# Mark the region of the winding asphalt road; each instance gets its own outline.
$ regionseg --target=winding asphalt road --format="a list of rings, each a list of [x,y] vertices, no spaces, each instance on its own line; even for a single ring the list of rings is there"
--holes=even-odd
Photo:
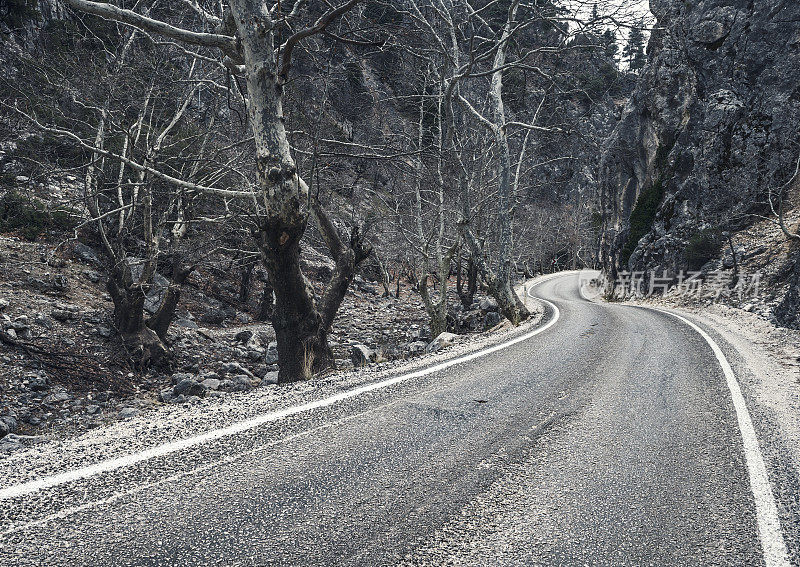
[[[719,362],[705,340],[694,330],[670,315],[635,307],[588,302],[579,293],[575,274],[543,281],[533,293],[556,304],[560,316],[554,325],[533,337],[487,355],[202,444],[119,469],[0,501],[5,523],[23,526],[0,537],[0,565],[443,565],[765,565],[754,502],[738,419]],[[64,502],[87,504],[40,523],[24,524],[66,508]],[[107,491],[123,485],[134,489],[124,496],[103,502]],[[174,476],[139,491],[135,486],[158,477],[163,469]]]

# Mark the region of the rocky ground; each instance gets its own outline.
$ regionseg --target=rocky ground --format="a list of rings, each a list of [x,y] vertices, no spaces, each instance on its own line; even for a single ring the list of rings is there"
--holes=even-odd
[[[720,244],[719,253],[696,271],[684,271],[682,275],[683,281],[678,281],[678,276],[672,276],[665,299],[670,305],[692,309],[722,305],[752,313],[774,326],[800,329],[800,319],[793,313],[798,294],[798,281],[792,273],[795,269],[798,246],[787,238],[773,219],[764,219],[743,230],[732,234],[729,242],[725,240]],[[656,296],[661,295],[660,281],[661,271],[635,272],[641,274],[638,286],[630,286],[630,280],[622,281],[631,274],[617,279],[616,299],[630,299],[633,295]],[[800,226],[800,207],[786,214],[786,221],[789,226]],[[651,294],[651,281],[655,284]]]
[[[1,236],[0,243],[0,330],[21,346],[0,342],[0,429],[0,451],[16,450],[26,441],[64,432],[77,433],[120,419],[129,419],[163,404],[184,405],[200,404],[203,399],[250,391],[276,383],[278,365],[273,330],[269,322],[253,322],[253,313],[257,312],[258,289],[248,304],[238,304],[235,299],[238,283],[223,266],[205,267],[192,275],[185,289],[170,336],[175,355],[170,371],[137,373],[129,367],[110,318],[113,306],[105,288],[101,261],[96,251],[79,243],[29,242],[14,236]],[[378,365],[401,361],[440,349],[458,339],[449,335],[436,341],[427,332],[427,318],[419,296],[405,283],[401,285],[399,298],[382,296],[378,284],[358,278],[346,297],[330,335],[339,373],[354,369],[354,365]],[[470,309],[463,309],[454,296],[452,319],[460,332],[477,333],[502,326],[494,301],[479,295]]]

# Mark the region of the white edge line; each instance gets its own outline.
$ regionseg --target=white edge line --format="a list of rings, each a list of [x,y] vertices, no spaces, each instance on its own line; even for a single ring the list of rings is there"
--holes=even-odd
[[[266,450],[282,442],[289,441],[318,432],[325,428],[331,427],[345,420],[356,417],[356,413],[341,420],[326,423],[318,427],[304,430],[284,438],[274,440],[242,453],[226,455],[217,460],[209,462],[191,469],[181,471],[165,477],[114,493],[104,498],[65,508],[46,516],[20,524],[12,525],[7,529],[0,531],[0,537],[5,536],[45,524],[57,519],[63,519],[77,513],[111,503],[131,495],[140,493],[151,488],[172,482],[220,466],[235,462],[240,459]],[[4,544],[0,539],[0,550]]]
[[[761,542],[764,559],[767,567],[790,567],[788,554],[781,529],[777,507],[768,476],[765,464],[751,418],[742,391],[730,364],[718,344],[701,328],[689,320],[673,312],[653,307],[639,305],[638,307],[655,311],[669,315],[681,321],[693,329],[708,343],[715,355],[724,373],[734,406],[742,438],[746,464],[748,469],[751,489],[754,497],[759,538]]]
[[[508,341],[407,374],[397,376],[350,390],[319,400],[260,415],[225,427],[194,436],[156,446],[146,450],[99,462],[88,466],[26,482],[0,489],[0,501],[22,497],[45,489],[131,466],[144,461],[163,456],[212,441],[239,434],[254,428],[297,414],[329,406],[347,399],[446,369],[456,365],[476,359],[501,350],[528,339],[543,332],[555,324],[560,317],[560,312],[556,305],[544,299],[535,298],[553,308],[553,318],[544,325]],[[523,288],[525,294],[529,297],[530,288],[554,278],[549,277]]]

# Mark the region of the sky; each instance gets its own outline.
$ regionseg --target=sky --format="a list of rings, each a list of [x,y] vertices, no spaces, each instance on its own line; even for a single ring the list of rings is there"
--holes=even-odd
[[[577,14],[580,19],[590,20],[594,5],[598,6],[598,15],[604,21],[601,25],[602,29],[610,28],[615,30],[620,50],[626,44],[631,26],[641,26],[643,22],[646,29],[655,23],[655,19],[649,9],[649,0],[563,0],[562,4]],[[645,38],[649,38],[649,33],[645,30]]]
[[[635,22],[642,20],[649,21],[654,20],[649,8],[649,0],[563,0],[562,4],[575,12],[580,16],[588,19],[591,15],[594,6],[598,5],[598,13],[601,18],[608,18],[609,22],[609,27],[613,25],[613,20],[623,25],[630,25]]]

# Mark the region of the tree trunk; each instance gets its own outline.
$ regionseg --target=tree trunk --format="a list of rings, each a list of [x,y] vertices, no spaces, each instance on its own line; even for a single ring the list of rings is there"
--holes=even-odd
[[[530,316],[530,312],[513,289],[509,279],[501,279],[497,277],[483,257],[480,245],[468,225],[462,224],[461,229],[476,265],[488,287],[489,294],[497,300],[501,313],[515,325],[517,325]]]
[[[325,332],[329,332],[336,315],[348,289],[352,282],[358,267],[373,251],[371,247],[365,245],[358,226],[354,226],[351,230],[349,243],[345,245],[337,230],[324,210],[316,199],[312,199],[311,206],[321,232],[335,262],[336,267],[326,287],[325,293],[320,303],[320,311]]]
[[[381,280],[382,286],[384,290],[383,297],[391,297],[391,291],[390,287],[391,283],[391,277],[389,272],[385,264],[381,260],[376,252],[374,256],[379,268],[381,276]]]
[[[259,234],[259,245],[275,296],[275,306],[272,316],[272,323],[276,336],[279,369],[278,382],[291,382],[310,378],[313,372],[328,368],[333,365],[333,357],[327,342],[327,331],[323,326],[323,319],[315,305],[309,282],[302,273],[300,266],[300,242],[306,226],[294,227],[274,225],[262,228]]]
[[[349,246],[345,246],[329,218],[316,200],[312,200],[312,209],[336,263],[335,268],[318,307],[315,302],[310,285],[300,269],[300,240],[305,229],[273,228],[260,231],[259,243],[276,300],[272,320],[276,335],[279,367],[278,382],[288,382],[311,378],[311,374],[333,367],[334,361],[333,354],[328,344],[327,337],[336,314],[353,279],[358,266],[372,251],[362,243],[358,227],[352,229]]]
[[[134,366],[139,369],[159,365],[169,358],[170,351],[159,335],[145,324],[144,313],[144,306],[148,284],[140,283],[133,283],[129,267],[125,261],[114,266],[106,287],[114,304],[114,322]]]
[[[176,259],[174,263],[172,276],[170,284],[158,309],[147,322],[146,325],[155,332],[162,341],[165,341],[169,327],[174,318],[175,313],[180,297],[181,289],[186,280],[194,269],[194,266],[181,265],[180,260]]]
[[[466,283],[466,291],[463,286],[461,262],[461,258],[459,255],[459,263],[457,275],[457,291],[462,304],[465,308],[469,308],[472,304],[474,300],[474,296],[477,290],[477,280],[478,270],[471,256],[470,257],[466,269],[467,282]]]
[[[432,339],[436,337],[447,330],[447,320],[446,303],[439,300],[434,302],[428,287],[428,278],[426,277],[419,281],[418,286],[424,305],[429,316],[431,335]],[[444,304],[444,309],[441,308]]]

